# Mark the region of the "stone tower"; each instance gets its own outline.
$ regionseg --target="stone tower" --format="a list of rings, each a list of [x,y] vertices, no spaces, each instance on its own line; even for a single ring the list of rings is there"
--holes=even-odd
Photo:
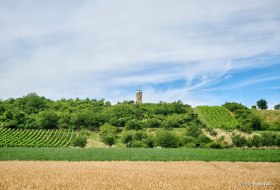
[[[136,90],[136,104],[141,104],[142,102],[142,92],[139,88],[139,90]]]

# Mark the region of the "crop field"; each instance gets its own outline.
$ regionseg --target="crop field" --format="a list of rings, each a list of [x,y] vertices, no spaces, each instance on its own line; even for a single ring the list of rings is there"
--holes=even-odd
[[[48,130],[20,129],[0,128],[0,147],[65,147],[69,146],[74,135],[72,130]]]
[[[197,106],[199,107],[195,108],[197,113],[198,113],[200,119],[213,128],[232,129],[236,128],[236,127],[238,124],[237,120],[235,119],[225,107],[221,106]]]
[[[228,161],[235,162],[239,161],[254,162],[280,162],[280,149],[256,149],[258,150],[248,149],[244,150],[240,149],[196,149],[176,148],[178,149],[170,148],[155,149],[143,148],[88,148],[84,149],[78,148],[36,148],[14,147],[2,147],[0,150],[0,160],[5,161],[13,160],[38,161]]]
[[[258,163],[246,162],[248,163],[237,162],[233,163],[229,162],[129,162],[125,161],[119,162],[55,162],[13,161],[0,162],[0,189],[6,190],[13,189],[68,189],[66,190],[77,189],[267,189],[280,189],[280,163]]]

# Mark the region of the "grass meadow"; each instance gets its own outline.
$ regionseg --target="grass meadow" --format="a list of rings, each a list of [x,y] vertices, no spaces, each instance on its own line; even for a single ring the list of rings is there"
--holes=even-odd
[[[0,150],[0,161],[22,160],[45,161],[226,161],[235,162],[239,161],[250,162],[280,162],[280,149],[204,149],[187,149],[183,148],[173,149],[163,149],[127,148],[88,148],[84,149],[78,148],[33,148],[15,147],[11,148],[3,147]]]

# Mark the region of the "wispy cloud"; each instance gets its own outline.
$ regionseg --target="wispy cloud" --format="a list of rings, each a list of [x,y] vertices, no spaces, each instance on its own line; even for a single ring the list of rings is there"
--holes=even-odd
[[[20,96],[31,91],[35,91],[52,98],[81,96],[82,97],[104,98],[115,102],[124,98],[132,99],[134,92],[130,90],[140,85],[146,88],[146,101],[155,101],[162,95],[151,84],[164,83],[180,79],[185,80],[187,84],[179,89],[167,89],[164,95],[166,100],[172,100],[177,97],[183,100],[196,102],[203,101],[189,95],[195,90],[210,86],[230,76],[229,72],[256,67],[262,67],[277,63],[268,61],[271,56],[264,57],[259,55],[280,55],[280,4],[278,0],[260,1],[256,0],[218,1],[179,0],[175,2],[170,0],[157,0],[153,1],[143,0],[131,1],[127,0],[89,1],[62,0],[57,2],[32,0],[27,2],[18,0],[11,2],[0,1],[0,89],[2,98]],[[253,58],[258,57],[257,61],[248,61],[247,58]],[[251,85],[249,81],[244,85]]]
[[[268,76],[270,77],[265,77],[252,79],[246,80],[241,82],[241,83],[233,85],[234,86],[229,86],[232,88],[242,88],[247,86],[256,84],[269,81],[278,80],[280,79],[280,76]]]

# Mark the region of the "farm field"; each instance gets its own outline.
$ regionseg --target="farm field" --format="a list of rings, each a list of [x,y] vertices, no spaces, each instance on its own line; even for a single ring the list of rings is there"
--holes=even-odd
[[[213,128],[232,129],[236,128],[236,127],[238,124],[237,120],[235,119],[225,107],[221,106],[199,106],[194,109],[194,110],[198,115],[201,120],[208,126],[212,127]]]
[[[2,147],[0,150],[0,161],[17,160],[24,160],[28,161],[32,160],[53,161],[125,161],[123,160],[132,161],[229,161],[234,162],[238,161],[255,162],[280,162],[280,149],[244,149],[246,150],[238,149],[191,149],[181,148],[173,149],[164,148],[160,149],[138,148],[88,148],[84,149],[78,148],[35,148],[13,147],[14,148],[6,147]]]
[[[66,190],[77,189],[280,189],[280,163],[255,163],[249,162],[245,163],[241,162],[145,162],[130,162],[126,161],[116,162],[62,162],[6,161],[0,163],[0,189],[68,189]]]
[[[45,130],[23,129],[12,129],[0,128],[0,147],[65,147],[69,146],[74,135],[73,131],[71,130]]]

